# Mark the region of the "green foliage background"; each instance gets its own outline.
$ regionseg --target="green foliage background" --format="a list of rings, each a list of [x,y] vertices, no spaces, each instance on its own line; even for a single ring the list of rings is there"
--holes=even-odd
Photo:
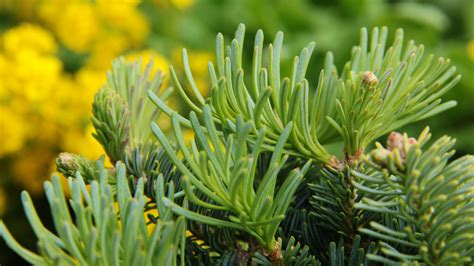
[[[165,8],[154,1],[142,1],[138,7],[150,22],[151,30],[143,47],[151,48],[168,57],[172,57],[173,48],[184,46],[191,49],[213,51],[215,32],[222,32],[226,38],[232,36],[239,22],[246,23],[247,36],[254,36],[259,28],[267,34],[266,39],[271,41],[278,30],[285,31],[285,44],[283,48],[282,59],[284,66],[289,67],[293,56],[310,41],[316,41],[315,55],[310,63],[308,73],[316,73],[310,79],[318,79],[316,70],[322,67],[325,52],[332,51],[335,55],[335,63],[339,68],[350,55],[351,48],[357,41],[359,27],[387,26],[392,33],[397,28],[404,28],[406,38],[413,39],[425,45],[428,53],[433,53],[450,58],[462,76],[461,82],[444,97],[459,102],[456,108],[430,119],[401,130],[416,133],[429,124],[435,139],[445,133],[457,139],[456,148],[458,156],[469,153],[474,153],[474,29],[474,0],[395,1],[345,0],[340,1],[280,0],[245,0],[239,1],[197,0],[187,9]],[[20,187],[8,187],[8,209],[2,218],[17,238],[29,248],[33,248],[36,240],[30,237],[32,233],[21,211],[19,200]],[[72,52],[64,54],[62,58],[65,68],[74,70],[80,67],[83,61],[83,55]],[[5,247],[4,243],[0,243],[0,264],[7,265],[23,263],[18,257]],[[0,28],[4,29],[12,25],[19,24],[22,20],[10,15],[6,9],[0,13]],[[45,199],[35,199],[40,217],[46,221],[50,220],[48,208]],[[252,42],[246,42],[244,62],[251,63]],[[0,171],[0,178],[5,179],[9,176]],[[3,165],[9,161],[1,161]]]

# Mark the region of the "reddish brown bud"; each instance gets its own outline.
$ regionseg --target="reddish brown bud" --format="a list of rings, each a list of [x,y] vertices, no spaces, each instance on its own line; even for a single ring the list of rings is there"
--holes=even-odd
[[[377,85],[379,81],[375,74],[374,73],[370,71],[367,71],[362,74],[362,83],[367,85],[371,87]]]
[[[403,150],[403,135],[397,132],[391,132],[387,140],[387,149],[391,151],[395,150],[393,149],[398,149],[399,151]]]

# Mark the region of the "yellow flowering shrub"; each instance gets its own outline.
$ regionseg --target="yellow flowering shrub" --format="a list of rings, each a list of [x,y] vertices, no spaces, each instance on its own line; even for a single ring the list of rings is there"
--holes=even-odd
[[[139,10],[140,0],[109,1],[105,0],[92,1],[86,0],[30,0],[20,1],[9,0],[1,4],[13,13],[18,22],[1,31],[0,50],[0,166],[4,170],[2,183],[12,182],[34,194],[38,195],[42,193],[43,183],[55,169],[54,159],[58,152],[65,151],[82,154],[91,159],[95,159],[104,153],[102,147],[92,138],[93,128],[89,119],[94,94],[106,81],[105,71],[109,68],[112,60],[122,54],[129,60],[142,59],[144,64],[150,60],[154,62],[153,71],[162,70],[165,75],[165,86],[169,84],[168,72],[170,63],[174,64],[179,73],[182,66],[181,59],[174,50],[169,52],[169,58],[147,47],[147,40],[151,30],[150,22]],[[196,81],[203,94],[207,96],[209,88],[206,88],[206,62],[213,58],[209,52],[190,52],[189,56]],[[167,3],[179,10],[189,8],[195,0],[166,0]],[[170,119],[164,118],[157,122],[165,130],[170,127]],[[0,194],[0,215],[6,209],[2,207],[6,199]],[[180,98],[168,99],[178,109]],[[8,160],[9,164],[2,164],[2,160]],[[70,65],[71,59],[75,65],[72,69]],[[191,139],[193,134],[187,134],[187,139]]]
[[[0,110],[2,114],[0,118],[0,158],[7,156],[13,158],[13,163],[9,165],[11,174],[15,178],[15,182],[33,193],[42,193],[42,182],[50,175],[55,156],[58,150],[63,150],[67,149],[85,153],[92,158],[96,158],[104,152],[94,141],[91,135],[88,118],[93,95],[104,79],[104,72],[100,76],[100,81],[85,84],[83,75],[75,76],[64,72],[63,64],[57,56],[58,43],[51,32],[37,25],[26,23],[6,30],[3,35],[0,53]]]
[[[46,30],[39,26],[32,24],[28,23],[24,23],[17,27],[11,29],[5,32],[2,39],[3,43],[2,46],[5,53],[14,56],[16,53],[21,52],[28,50],[34,51],[40,53],[54,53],[57,49],[57,45],[55,41],[53,36]]]
[[[4,70],[11,74],[6,85],[6,89],[16,96],[21,97],[21,99],[36,104],[40,103],[48,98],[50,93],[54,88],[55,83],[60,78],[62,67],[61,62],[56,57],[49,55],[42,55],[29,50],[25,50],[16,53],[15,56],[12,56],[10,61],[9,68]]]
[[[62,9],[54,12],[55,16],[49,23],[57,35],[65,45],[71,49],[79,52],[83,52],[89,49],[92,44],[95,36],[97,36],[100,31],[99,27],[100,23],[97,18],[93,6],[87,3],[75,3],[65,5],[63,10],[63,6],[57,6]]]
[[[129,48],[129,43],[126,37],[120,34],[111,32],[107,32],[102,34],[101,41],[93,43],[91,48],[89,57],[87,61],[87,66],[92,69],[96,69],[105,70],[110,66],[110,62],[119,55],[125,52]]]
[[[32,122],[45,115],[46,102],[50,99],[48,95],[54,90],[56,82],[60,77],[62,68],[61,63],[53,54],[56,48],[53,37],[46,31],[40,27],[29,24],[22,24],[15,28],[6,31],[2,39],[2,50],[0,50],[0,78],[2,82],[0,89],[0,107],[2,115],[0,119],[1,135],[0,157],[20,150],[28,139],[34,138],[37,130]],[[43,125],[43,132],[50,127]],[[33,38],[39,41],[35,42]]]
[[[102,42],[108,39],[112,36],[126,40],[128,45],[134,47],[139,47],[144,41],[148,35],[150,27],[147,20],[137,9],[137,1],[97,1],[75,0],[70,1],[60,0],[47,0],[39,2],[38,17],[48,25],[54,32],[65,46],[76,52],[89,52]]]
[[[142,14],[137,10],[136,5],[123,2],[112,2],[104,0],[99,0],[97,3],[97,7],[98,15],[102,18],[105,25],[126,36],[132,46],[140,46],[148,35],[150,26],[148,22]]]

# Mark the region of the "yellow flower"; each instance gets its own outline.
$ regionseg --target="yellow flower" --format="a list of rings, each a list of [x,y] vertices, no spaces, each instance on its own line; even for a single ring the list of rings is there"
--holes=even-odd
[[[156,52],[152,50],[145,50],[141,51],[138,51],[131,53],[126,56],[126,60],[130,61],[142,59],[142,67],[145,68],[150,60],[153,60],[153,66],[152,73],[156,73],[157,70],[159,70],[163,73],[168,73],[169,65],[169,64],[166,58]]]
[[[47,31],[39,26],[27,23],[25,23],[10,29],[5,32],[2,39],[4,52],[13,56],[18,52],[22,52],[26,50],[41,53],[53,53],[57,50],[57,46],[53,36]]]
[[[26,121],[20,116],[11,109],[0,106],[0,157],[19,151],[23,146],[26,139],[27,132],[26,127],[28,121]]]
[[[10,93],[6,86],[6,82],[11,74],[9,70],[10,68],[11,63],[9,59],[3,54],[0,51],[0,103],[3,102],[10,97]]]
[[[65,131],[61,145],[61,150],[81,155],[89,159],[94,160],[98,159],[101,155],[105,154],[105,153],[102,147],[95,139],[92,135],[94,129],[92,125],[88,125],[83,131],[79,128],[71,128]],[[106,166],[111,166],[107,164]],[[105,161],[108,162],[108,160]]]
[[[7,111],[2,111],[3,134],[7,135],[11,134],[11,130],[15,130],[15,135],[3,138],[9,141],[7,145],[2,145],[2,150],[12,153],[21,148],[20,144],[26,141],[54,143],[57,139],[59,129],[57,121],[59,120],[56,115],[63,113],[56,101],[55,96],[58,92],[62,92],[61,87],[58,86],[58,80],[61,80],[62,64],[57,58],[47,54],[43,55],[30,49],[19,50],[16,54],[7,57],[0,54],[0,80],[4,81],[4,86],[0,86],[0,99],[2,104]],[[23,139],[20,142],[15,139]],[[17,125],[21,122],[21,126]],[[41,131],[37,129],[41,127]]]
[[[191,69],[197,74],[195,75],[202,76],[207,75],[208,71],[208,62],[213,60],[214,58],[213,53],[207,52],[193,52],[189,53],[189,60]]]
[[[189,129],[185,129],[183,132],[183,139],[186,144],[187,145],[189,146],[194,139],[195,137],[194,131]]]
[[[86,2],[82,2],[80,3],[72,3],[63,5],[57,12],[53,12],[54,16],[54,20],[51,22],[51,26],[62,42],[69,48],[77,52],[84,52],[90,49],[93,42],[100,32],[100,22],[93,5]]]
[[[15,135],[3,138],[10,142],[6,145],[2,145],[2,150],[7,150],[11,153],[22,147],[15,139],[19,138],[23,139],[21,143],[25,141],[42,142],[53,142],[57,140],[58,132],[58,116],[62,111],[56,101],[55,95],[62,91],[60,86],[58,86],[58,80],[61,80],[62,65],[58,59],[50,55],[42,55],[30,49],[26,49],[19,51],[14,55],[8,57],[0,54],[0,79],[5,86],[0,86],[0,100],[3,108],[7,110],[1,112],[2,128],[3,135],[9,135],[12,129],[16,131]],[[17,125],[21,122],[21,126]]]
[[[72,77],[63,74],[57,81],[55,85],[55,89],[50,93],[48,98],[41,107],[41,111],[44,122],[48,121],[51,123],[55,123],[59,129],[69,127],[74,125],[83,124],[89,113],[90,106],[84,104],[82,100],[84,92],[79,89]]]
[[[194,4],[195,0],[170,0],[173,6],[180,10],[184,10],[189,8]]]
[[[99,0],[96,5],[98,13],[106,24],[115,30],[124,33],[131,42],[132,45],[137,46],[142,44],[148,35],[150,26],[144,15],[140,13],[135,4],[131,4],[126,2],[115,2],[111,3],[110,1]]]
[[[39,19],[43,22],[50,26],[53,26],[61,12],[64,10],[64,7],[70,4],[76,4],[81,2],[81,0],[40,0],[37,4],[37,8],[36,12]]]
[[[129,45],[128,41],[124,35],[120,33],[114,32],[106,32],[104,31],[101,35],[99,39],[94,43],[92,47],[90,56],[88,59],[87,67],[92,68],[104,70],[104,77],[105,75],[105,70],[109,68],[113,59],[117,57],[127,49]]]
[[[83,113],[90,114],[91,106],[95,95],[98,90],[105,84],[106,80],[106,70],[97,70],[90,68],[83,68],[75,75],[76,89],[81,95],[77,95],[75,101],[82,106],[79,108],[87,111]]]
[[[467,50],[468,58],[470,58],[473,62],[474,60],[474,39],[472,40],[470,40],[467,46]]]
[[[43,56],[29,50],[23,50],[17,52],[14,59],[11,60],[11,65],[8,71],[9,71],[8,82],[5,84],[8,91],[13,94],[23,98],[31,104],[38,103],[49,97],[48,94],[54,89],[56,81],[60,77],[62,70],[62,63],[56,57],[50,56]]]

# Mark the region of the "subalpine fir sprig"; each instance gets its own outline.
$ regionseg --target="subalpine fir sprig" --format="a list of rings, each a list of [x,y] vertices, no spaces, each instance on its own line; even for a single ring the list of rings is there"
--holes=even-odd
[[[146,97],[148,92],[152,92],[160,95],[161,100],[166,101],[172,91],[171,87],[161,92],[163,80],[163,74],[159,69],[156,73],[152,73],[153,61],[148,62],[142,73],[142,60],[135,62],[126,62],[124,58],[120,57],[112,63],[112,68],[107,74],[107,82],[99,91],[95,97],[92,110],[92,121],[96,132],[94,136],[102,145],[107,154],[113,163],[119,160],[134,163],[131,157],[144,156],[158,156],[159,149],[150,147],[156,142],[151,133],[150,123],[158,120],[160,113]],[[140,165],[132,165],[126,164],[135,170],[134,173],[137,177],[142,176],[144,169],[140,169]],[[151,169],[146,169],[148,173],[149,175]]]
[[[255,45],[251,75],[247,81],[244,76],[244,67],[242,63],[245,27],[241,24],[236,32],[235,37],[230,46],[225,46],[223,36],[219,34],[216,40],[216,47],[217,69],[209,61],[209,72],[211,80],[211,95],[209,102],[214,120],[227,129],[235,131],[235,120],[240,115],[245,122],[251,123],[251,130],[248,135],[250,142],[255,142],[260,130],[265,127],[266,131],[263,147],[271,151],[288,124],[294,124],[285,148],[285,153],[314,159],[324,163],[328,162],[333,158],[321,143],[320,139],[326,142],[334,141],[335,132],[327,122],[321,123],[318,118],[335,115],[334,102],[329,99],[334,99],[336,91],[332,88],[336,83],[337,75],[330,53],[326,58],[325,70],[321,72],[318,88],[314,100],[310,100],[310,87],[305,77],[310,58],[315,46],[314,42],[310,43],[293,62],[293,70],[290,77],[280,78],[280,57],[283,41],[283,33],[279,32],[276,37],[274,43],[269,45],[269,66],[263,66],[263,31],[258,31],[255,41]],[[200,116],[203,112],[202,107],[206,104],[195,83],[190,69],[186,50],[183,50],[183,61],[185,68],[185,75],[193,95],[188,95],[177,78],[175,71],[171,67],[171,74],[178,91],[188,105]],[[169,115],[174,112],[160,99],[150,92],[150,97],[161,111]],[[191,127],[190,121],[183,116],[179,116],[179,121],[186,125]],[[191,98],[197,98],[197,103],[192,102]]]
[[[159,69],[156,73],[152,73],[153,65],[153,61],[148,62],[142,71],[142,64],[141,60],[136,62],[127,62],[121,57],[113,61],[111,70],[107,74],[107,82],[102,89],[108,90],[103,97],[102,93],[97,94],[95,103],[93,106],[93,122],[98,134],[100,130],[104,129],[113,134],[120,129],[128,131],[123,137],[117,136],[118,140],[127,139],[127,144],[131,147],[135,147],[139,145],[150,141],[154,141],[150,126],[151,122],[157,121],[160,113],[146,97],[148,92],[152,92],[160,95],[161,100],[166,101],[172,92],[172,87],[162,91],[163,80],[164,78],[163,74]],[[96,138],[105,146],[110,145],[111,141],[101,141],[101,137],[99,134]],[[103,100],[107,102],[100,102]]]
[[[357,208],[381,214],[387,217],[386,221],[371,222],[371,228],[361,228],[360,232],[379,239],[383,256],[374,254],[368,256],[373,260],[390,264],[400,262],[424,262],[431,265],[457,265],[472,264],[474,255],[474,157],[470,155],[448,162],[453,154],[454,140],[446,136],[440,138],[429,147],[425,148],[430,136],[426,129],[416,141],[410,141],[406,134],[399,137],[393,137],[388,141],[389,150],[383,151],[383,147],[379,146],[373,153],[376,158],[375,162],[368,163],[378,172],[369,175],[356,172],[352,173],[362,179],[361,183],[357,187],[369,195],[378,195],[377,200],[366,198],[357,204]],[[374,189],[372,184],[380,184],[379,189]],[[398,221],[393,224],[392,219]],[[383,154],[380,158],[381,150]],[[368,189],[371,184],[372,188]]]
[[[157,143],[152,134],[150,124],[157,121],[161,113],[147,97],[148,92],[159,94],[162,101],[166,101],[173,91],[172,87],[162,90],[164,75],[159,69],[156,73],[152,73],[153,61],[148,62],[144,68],[141,60],[134,62],[127,62],[122,56],[113,61],[111,70],[107,72],[107,81],[95,96],[92,108],[92,120],[95,130],[94,137],[103,147],[107,155],[113,164],[120,160],[125,163],[128,175],[135,176],[135,181],[142,176],[145,180],[145,193],[150,197],[154,197],[154,181],[161,172],[167,181],[174,179],[178,175]],[[75,172],[79,171],[87,182],[98,179],[98,175],[94,174],[96,162],[71,153],[61,153],[57,160],[58,170],[67,176],[75,176]],[[114,179],[108,181],[113,183]]]
[[[218,35],[216,42],[217,69],[209,61],[209,73],[211,81],[211,96],[209,100],[214,120],[229,130],[235,130],[235,119],[239,116],[252,124],[252,130],[249,135],[249,141],[254,143],[260,129],[265,127],[267,131],[263,146],[270,150],[289,123],[294,124],[284,153],[314,159],[319,162],[341,168],[341,162],[328,152],[324,146],[338,140],[337,131],[345,144],[346,161],[350,163],[359,158],[368,144],[378,137],[396,128],[434,115],[455,105],[454,100],[442,104],[439,98],[457,83],[461,77],[455,75],[455,68],[450,66],[450,61],[440,58],[435,62],[432,55],[427,58],[423,57],[424,48],[411,42],[404,48],[402,30],[398,30],[393,45],[386,50],[387,28],[374,28],[370,41],[366,29],[362,29],[360,45],[354,47],[352,57],[339,77],[332,61],[332,53],[326,56],[325,66],[320,74],[318,84],[311,85],[306,78],[306,72],[315,44],[311,43],[303,49],[299,56],[294,57],[292,71],[286,77],[280,73],[280,61],[283,39],[283,32],[277,33],[274,42],[268,46],[268,65],[263,66],[263,31],[256,34],[252,68],[246,70],[242,64],[245,27],[240,25],[230,45],[225,46],[222,35]],[[190,69],[186,50],[183,50],[183,61],[185,68],[185,75],[193,96],[188,96],[188,92],[181,85],[173,68],[171,73],[178,91],[188,105],[198,114],[202,114],[202,109],[206,102],[195,83]],[[150,96],[160,110],[168,115],[172,115],[172,110],[151,92]],[[179,120],[185,125],[190,126],[189,120],[180,115]],[[251,72],[248,79],[243,75],[246,71]]]
[[[124,164],[119,162],[116,166],[115,174],[116,186],[112,187],[107,181],[109,173],[105,168],[100,169],[100,178],[91,182],[89,189],[79,172],[75,178],[69,178],[69,187],[72,192],[71,199],[67,200],[58,176],[54,176],[51,182],[45,182],[45,189],[54,223],[56,234],[48,230],[41,221],[27,192],[22,192],[22,200],[26,215],[38,239],[39,254],[29,251],[16,242],[1,220],[0,223],[0,236],[6,240],[7,245],[28,262],[35,265],[176,265],[179,257],[178,253],[180,248],[184,250],[185,223],[182,217],[174,220],[171,212],[164,207],[160,208],[162,214],[151,232],[148,232],[144,211],[147,200],[144,194],[144,180],[140,179],[134,191],[130,191]],[[158,184],[155,189],[162,190]],[[113,190],[117,190],[116,198]],[[172,193],[167,195],[172,198]]]
[[[403,33],[401,29],[397,31],[393,45],[386,50],[387,28],[373,28],[370,40],[366,28],[361,30],[360,44],[353,49],[351,60],[345,66],[337,86],[338,96],[336,102],[337,117],[327,117],[341,135],[345,144],[345,153],[349,156],[359,157],[367,145],[380,136],[407,124],[430,117],[456,105],[455,101],[442,102],[440,97],[453,87],[460,80],[460,76],[456,74],[456,68],[450,65],[450,60],[442,58],[434,59],[434,55],[424,56],[424,45],[416,46],[413,40],[404,46]]]
[[[205,208],[227,211],[231,213],[225,220],[218,219],[192,212],[164,198],[164,203],[177,213],[189,219],[216,226],[234,228],[247,233],[258,241],[269,252],[280,252],[275,245],[275,236],[278,226],[291,202],[298,186],[312,161],[308,161],[302,169],[294,169],[277,190],[277,176],[287,157],[282,157],[283,148],[291,130],[291,123],[286,128],[276,146],[266,173],[257,186],[255,184],[257,162],[261,152],[265,131],[261,130],[252,152],[248,150],[246,140],[252,125],[238,118],[236,122],[236,135],[232,134],[225,138],[220,137],[211,116],[211,110],[209,106],[203,106],[204,125],[200,124],[195,113],[191,113],[190,120],[197,139],[191,142],[191,148],[187,147],[183,140],[179,122],[176,115],[172,115],[173,130],[180,151],[183,155],[187,166],[178,158],[175,151],[162,131],[157,125],[153,124],[152,128],[164,149],[182,174],[183,188],[188,200],[193,203]],[[195,194],[194,188],[210,199],[212,203],[204,201]],[[206,127],[206,135],[202,128]]]
[[[385,49],[388,32],[385,28],[373,30],[370,38],[363,28],[360,45],[353,49],[352,57],[339,76],[329,53],[316,85],[310,84],[305,78],[310,56],[315,47],[312,42],[294,59],[291,72],[286,76],[279,71],[283,34],[278,32],[273,43],[264,51],[262,31],[257,32],[252,65],[247,68],[242,64],[244,28],[241,24],[231,45],[225,47],[222,35],[217,36],[217,64],[210,63],[211,93],[207,99],[201,96],[192,76],[186,52],[183,53],[185,75],[192,95],[180,84],[173,68],[171,74],[178,92],[192,110],[189,116],[179,114],[165,103],[171,89],[157,96],[161,75],[150,78],[150,66],[143,73],[139,63],[129,63],[121,59],[114,62],[106,85],[97,93],[93,107],[93,122],[97,132],[96,136],[113,162],[118,161],[115,168],[105,169],[103,158],[95,163],[75,154],[62,153],[57,160],[59,170],[68,176],[73,193],[70,203],[74,215],[70,214],[57,178],[46,185],[57,234],[47,231],[41,224],[28,197],[24,196],[25,210],[39,239],[40,255],[23,249],[0,221],[0,233],[9,246],[30,262],[42,264],[65,263],[130,265],[135,264],[230,265],[238,264],[319,265],[369,265],[374,263],[443,265],[451,263],[472,264],[474,253],[473,231],[474,163],[471,155],[451,161],[453,141],[445,136],[426,149],[428,135],[425,131],[418,140],[391,132],[386,149],[380,143],[367,155],[364,150],[374,139],[401,126],[434,115],[452,106],[453,102],[441,103],[440,97],[458,81],[454,68],[449,66],[449,60],[423,58],[423,46],[403,45],[402,31],[398,31],[392,47]],[[172,119],[171,138],[156,123],[161,110]],[[336,158],[326,146],[335,142],[343,142],[345,158]],[[181,131],[182,125],[191,128],[196,138],[187,145]],[[146,224],[156,224],[154,233],[146,232]],[[182,232],[186,228],[195,235],[187,236]],[[151,208],[159,212],[152,214],[143,215]]]

